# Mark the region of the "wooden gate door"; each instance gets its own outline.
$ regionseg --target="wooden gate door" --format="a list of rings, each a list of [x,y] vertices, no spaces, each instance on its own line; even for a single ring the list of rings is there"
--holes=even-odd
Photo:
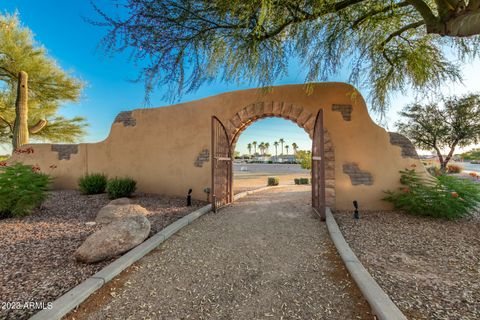
[[[315,212],[319,215],[321,220],[325,221],[326,200],[325,193],[325,172],[324,149],[324,136],[323,113],[323,108],[318,113],[316,119],[314,130],[312,146],[312,206]]]
[[[212,182],[211,192],[212,208],[214,212],[233,201],[232,182],[232,160],[229,139],[225,127],[217,117],[213,116],[212,119]]]

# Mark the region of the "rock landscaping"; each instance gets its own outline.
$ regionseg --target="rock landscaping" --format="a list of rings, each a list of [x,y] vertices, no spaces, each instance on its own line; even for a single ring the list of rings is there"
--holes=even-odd
[[[149,214],[148,210],[139,205],[133,204],[118,205],[112,204],[107,205],[101,208],[95,220],[96,223],[103,224],[107,224],[116,221],[122,220],[130,217],[137,216],[148,216]]]
[[[361,212],[360,220],[353,220],[353,212],[342,212],[338,211],[333,213],[345,238],[359,259],[378,283],[409,319],[455,319],[472,320],[480,318],[480,237],[478,236],[480,228],[480,220],[478,216],[472,218],[453,221],[408,215],[400,212]]]
[[[96,237],[99,241],[100,235],[93,237],[103,229],[105,237],[101,242],[105,245],[108,238],[112,237],[112,242],[116,242],[121,236],[126,239],[132,230],[138,230],[138,237],[129,246],[136,246],[142,238],[153,235],[171,223],[204,205],[204,202],[194,200],[192,207],[186,207],[184,198],[171,198],[149,194],[137,194],[131,199],[117,199],[111,202],[106,194],[92,195],[83,195],[76,191],[54,191],[49,193],[49,199],[29,216],[0,220],[0,301],[16,303],[37,302],[46,304],[54,300],[105,266],[114,259],[108,259],[97,263],[89,264],[77,262],[73,253],[84,245],[87,238],[90,245]],[[120,210],[127,212],[142,212],[142,216],[135,215],[109,223],[95,223],[97,215],[103,207],[121,207],[129,205],[129,210]],[[0,319],[26,319],[38,310],[31,308],[0,310]],[[127,246],[117,250],[118,254],[128,250]],[[146,224],[151,224],[148,232]],[[118,222],[121,226],[111,225]],[[108,251],[116,248],[108,247]]]
[[[121,219],[117,219],[112,221],[88,237],[85,241],[74,253],[75,258],[80,262],[91,263],[97,262],[117,256],[133,248],[144,241],[148,236],[151,228],[150,223],[146,217],[141,215],[137,215]]]

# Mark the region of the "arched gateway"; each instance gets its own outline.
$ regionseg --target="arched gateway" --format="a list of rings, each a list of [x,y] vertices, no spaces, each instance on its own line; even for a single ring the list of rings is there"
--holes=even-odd
[[[323,220],[325,216],[325,207],[335,205],[335,175],[334,152],[332,144],[327,132],[324,128],[323,119],[323,109],[319,109],[315,115],[300,106],[282,102],[269,102],[261,101],[247,106],[242,109],[224,123],[215,116],[212,116],[212,190],[212,201],[214,210],[233,201],[232,176],[232,155],[239,136],[247,127],[257,120],[269,117],[278,117],[290,120],[305,130],[312,140],[312,206]],[[329,189],[327,202],[326,187]],[[326,177],[328,172],[328,184]]]
[[[385,209],[391,206],[382,200],[385,190],[398,188],[399,184],[399,170],[415,165],[419,171],[424,169],[411,143],[403,136],[385,131],[371,120],[364,101],[359,92],[351,86],[343,83],[315,83],[307,94],[303,85],[291,85],[274,87],[267,94],[262,88],[231,92],[169,107],[138,109],[121,113],[116,117],[109,136],[102,142],[70,145],[54,144],[31,144],[21,148],[33,148],[33,153],[15,153],[9,162],[18,161],[39,166],[42,171],[54,176],[54,188],[76,188],[78,178],[87,173],[102,172],[110,176],[129,176],[137,180],[139,191],[179,196],[184,196],[190,187],[194,198],[205,200],[207,196],[204,190],[211,187],[219,206],[232,200],[231,171],[230,158],[240,133],[254,121],[267,117],[281,117],[293,121],[305,130],[313,140],[313,205],[322,213],[322,206],[351,210],[353,200],[357,200],[363,209]],[[225,179],[224,187],[216,183],[215,176]]]

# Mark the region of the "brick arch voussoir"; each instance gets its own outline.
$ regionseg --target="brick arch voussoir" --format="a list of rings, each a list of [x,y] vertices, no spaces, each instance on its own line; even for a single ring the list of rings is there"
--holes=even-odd
[[[239,111],[231,118],[226,122],[225,126],[230,139],[231,144],[235,145],[240,135],[249,125],[258,120],[269,117],[279,117],[292,121],[305,130],[308,135],[313,139],[313,132],[315,121],[315,116],[311,113],[307,111],[302,107],[294,104],[283,102],[259,102],[248,105]]]

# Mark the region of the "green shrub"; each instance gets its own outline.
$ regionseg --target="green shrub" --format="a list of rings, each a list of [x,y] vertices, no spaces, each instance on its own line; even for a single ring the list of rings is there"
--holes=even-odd
[[[78,184],[80,191],[84,194],[97,194],[104,193],[106,188],[107,183],[107,179],[106,175],[99,173],[91,173],[93,174],[88,174],[84,176],[79,179]]]
[[[106,190],[110,198],[111,199],[115,199],[125,197],[129,197],[135,192],[136,188],[136,181],[130,178],[127,177],[123,178],[116,178],[112,179],[107,182]]]
[[[279,185],[279,178],[277,177],[268,177],[268,186],[275,186]]]
[[[451,164],[447,166],[447,172],[450,173],[461,173],[463,171],[463,167],[459,166],[460,165]]]
[[[390,202],[397,208],[405,211],[411,214],[417,215],[430,216],[439,218],[454,219],[472,215],[480,203],[480,185],[469,180],[443,175],[436,177],[424,178],[418,175],[414,169],[404,171],[400,171],[401,175],[400,183],[404,186],[398,191],[387,191],[387,196],[383,199]]]
[[[37,172],[38,168],[20,164],[16,164],[12,166],[4,166],[0,167],[0,218],[18,217],[30,214],[33,209],[39,206],[46,200],[48,193],[47,193],[51,178],[45,174]]]
[[[295,178],[294,181],[295,184],[298,185],[302,185],[309,184],[309,179],[307,178]]]
[[[300,178],[299,181],[299,183],[303,185],[304,184],[309,184],[309,179],[307,178]]]

